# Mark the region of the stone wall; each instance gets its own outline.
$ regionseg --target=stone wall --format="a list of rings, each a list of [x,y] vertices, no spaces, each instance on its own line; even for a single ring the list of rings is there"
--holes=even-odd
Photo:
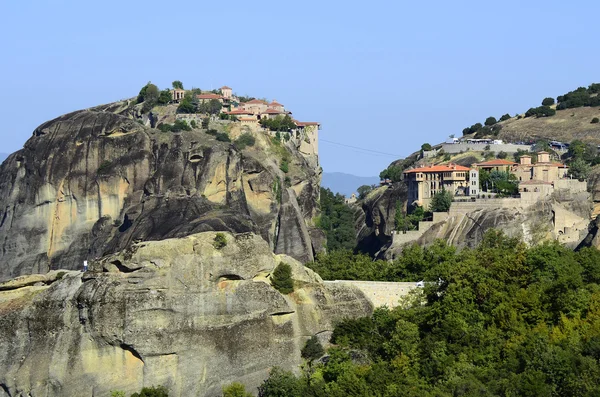
[[[476,201],[454,202],[452,204],[449,212],[449,216],[469,213],[481,209],[517,208],[524,206],[522,200],[515,198],[495,198],[493,199],[477,199]]]
[[[442,144],[442,148],[445,153],[456,153],[469,151],[484,151],[486,146],[489,146],[485,144],[476,144],[458,143],[456,144]],[[531,151],[531,145],[501,144],[489,144],[490,151],[497,153],[501,151],[508,153],[516,153],[518,150]]]
[[[390,308],[398,306],[401,298],[408,295],[414,289],[419,288],[416,282],[387,282],[365,281],[334,280],[336,281],[325,281],[325,285],[351,285],[358,288],[371,302],[376,307],[380,307],[385,305]]]

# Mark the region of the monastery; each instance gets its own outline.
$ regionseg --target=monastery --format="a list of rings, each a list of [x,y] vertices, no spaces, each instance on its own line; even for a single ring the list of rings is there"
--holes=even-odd
[[[519,192],[521,196],[527,195],[529,201],[533,196],[540,197],[551,194],[555,188],[568,188],[570,179],[568,175],[568,167],[561,163],[551,161],[549,153],[545,151],[537,152],[537,162],[533,164],[531,156],[527,155],[521,156],[519,163],[501,159],[496,159],[480,163],[473,164],[471,168],[453,164],[424,166],[404,171],[404,179],[408,186],[408,201],[409,205],[416,204],[428,208],[434,195],[444,190],[449,192],[454,196],[468,196],[474,199],[482,194],[479,184],[479,172],[484,171],[499,171],[511,173],[516,177]]]

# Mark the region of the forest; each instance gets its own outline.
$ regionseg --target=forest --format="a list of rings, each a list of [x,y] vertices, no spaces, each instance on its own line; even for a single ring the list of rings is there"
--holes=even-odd
[[[258,396],[416,396],[420,397],[465,396],[600,396],[600,252],[594,247],[573,251],[553,241],[532,247],[516,239],[490,229],[477,247],[458,250],[440,241],[430,248],[411,247],[401,258],[376,274],[379,280],[425,280],[425,286],[403,301],[401,306],[393,309],[378,308],[371,317],[344,320],[336,326],[331,338],[332,347],[319,359],[308,359],[299,376],[275,368],[259,390]],[[364,264],[366,273],[377,273],[376,262],[352,261],[346,260],[358,268]],[[339,261],[320,262],[321,271]],[[337,254],[342,261],[347,254]]]

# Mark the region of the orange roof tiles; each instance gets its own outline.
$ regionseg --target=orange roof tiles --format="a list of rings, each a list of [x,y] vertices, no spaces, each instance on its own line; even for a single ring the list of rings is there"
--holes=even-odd
[[[425,173],[438,172],[465,171],[470,171],[470,168],[458,165],[437,165],[433,166],[428,166],[407,170],[403,173],[416,173],[421,172]]]
[[[273,109],[274,108],[269,108],[264,112],[262,113],[265,114],[280,114],[283,113],[279,110]]]
[[[552,183],[539,180],[527,180],[529,181],[524,181],[519,183],[519,185],[551,185]]]
[[[255,99],[252,100],[244,103],[247,104],[261,104],[268,105],[267,102],[261,100]]]
[[[232,88],[227,86],[224,86],[220,88],[222,89],[220,90],[227,89],[231,90]]]
[[[517,163],[508,160],[502,159],[493,159],[495,160],[491,160],[480,163],[474,164],[477,166],[503,166],[516,165]]]

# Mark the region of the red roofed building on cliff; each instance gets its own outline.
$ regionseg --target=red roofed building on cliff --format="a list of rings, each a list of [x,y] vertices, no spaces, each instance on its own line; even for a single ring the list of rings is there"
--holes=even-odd
[[[404,179],[408,186],[408,201],[409,205],[416,204],[428,208],[434,195],[444,190],[450,192],[453,196],[458,195],[472,195],[477,193],[478,187],[478,180],[472,181],[477,183],[477,189],[470,188],[469,181],[472,179],[478,179],[478,172],[466,167],[454,164],[447,164],[445,165],[439,165],[425,166],[404,171]]]

